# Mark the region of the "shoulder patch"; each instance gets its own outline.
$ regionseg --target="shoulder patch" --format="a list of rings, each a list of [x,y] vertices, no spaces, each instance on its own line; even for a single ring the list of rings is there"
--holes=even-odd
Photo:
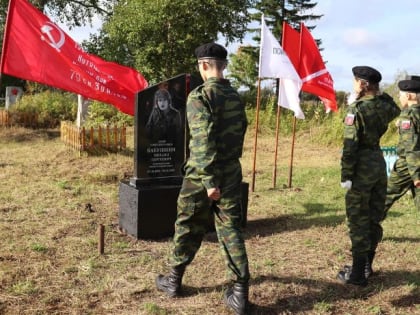
[[[403,130],[407,130],[411,128],[411,121],[409,120],[402,120],[400,123],[400,128]]]
[[[354,120],[355,116],[354,114],[348,113],[345,118],[344,121],[345,125],[350,126],[354,124]]]

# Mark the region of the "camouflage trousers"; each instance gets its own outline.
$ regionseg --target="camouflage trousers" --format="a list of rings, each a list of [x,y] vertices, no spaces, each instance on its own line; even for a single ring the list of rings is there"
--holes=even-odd
[[[413,180],[409,173],[406,160],[403,158],[399,158],[394,165],[393,169],[388,180],[387,193],[385,204],[385,211],[384,220],[388,211],[394,203],[396,201],[402,197],[408,190],[412,190],[411,191],[416,209],[420,212],[420,189],[415,187]]]
[[[352,252],[353,256],[361,256],[365,255],[370,251],[375,251],[378,244],[382,239],[383,231],[380,223],[384,215],[384,209],[386,194],[387,179],[386,170],[386,165],[381,151],[375,152],[368,155],[361,155],[359,161],[356,166],[356,170],[352,182],[352,188],[347,192],[345,197],[346,207],[347,222],[349,229],[349,234],[352,245]]]
[[[218,240],[228,268],[228,275],[231,280],[244,283],[248,282],[250,277],[247,256],[243,234],[241,228],[242,217],[241,204],[241,180],[220,187],[221,191],[221,198],[216,202],[211,201],[207,195],[207,191],[200,181],[193,180],[184,178],[181,190],[178,198],[177,215],[177,219],[175,224],[174,249],[171,263],[172,267],[187,266],[194,258],[201,245],[204,235],[209,229],[211,218],[213,215]]]

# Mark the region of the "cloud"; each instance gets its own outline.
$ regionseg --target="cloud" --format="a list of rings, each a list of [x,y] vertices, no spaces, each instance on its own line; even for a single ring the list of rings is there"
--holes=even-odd
[[[353,47],[368,46],[375,45],[376,40],[374,36],[370,34],[368,30],[361,28],[349,28],[351,29],[344,30],[343,35],[344,44]]]

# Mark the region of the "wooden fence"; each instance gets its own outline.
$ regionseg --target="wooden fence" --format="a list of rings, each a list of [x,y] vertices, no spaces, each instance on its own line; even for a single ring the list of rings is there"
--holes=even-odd
[[[67,145],[80,152],[84,151],[91,152],[116,151],[120,151],[126,149],[126,127],[109,126],[93,128],[78,127],[71,122],[63,121],[61,123],[61,140]]]
[[[38,125],[38,115],[35,113],[18,112],[14,111],[5,110],[1,109],[0,112],[0,126],[9,127],[14,126],[18,126],[36,128]]]

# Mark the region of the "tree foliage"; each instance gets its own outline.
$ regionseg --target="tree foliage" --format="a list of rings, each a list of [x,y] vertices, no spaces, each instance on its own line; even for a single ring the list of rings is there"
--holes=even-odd
[[[103,18],[104,20],[108,18],[112,15],[112,11],[113,5],[119,0],[28,0],[37,8],[43,12],[47,12],[47,14],[54,22],[61,22],[67,25],[70,29],[74,27],[89,25],[95,15]],[[9,0],[0,0],[0,38],[2,42],[6,23]]]
[[[96,15],[105,19],[111,16],[113,5],[119,0],[28,0],[42,12],[47,12],[49,17],[53,20],[65,23],[69,28],[87,25],[92,22],[93,17]],[[0,13],[1,27],[3,28],[5,24],[9,0],[0,0]]]
[[[112,15],[112,7],[117,0],[31,0],[32,3],[41,10],[48,13],[48,15],[65,24],[71,28],[77,26],[83,26],[91,23],[94,16],[97,15],[106,19]]]
[[[318,20],[323,16],[319,15],[309,14],[316,7],[317,3],[310,0],[260,0],[256,5],[256,11],[251,18],[256,21],[261,22],[261,15],[264,14],[267,26],[271,29],[274,36],[279,38],[279,42],[282,36],[282,29],[283,21],[285,21],[293,27],[299,30],[300,26],[300,23],[305,23]],[[260,39],[260,29],[254,29],[249,29],[250,32],[255,33],[255,37],[253,38],[259,45]],[[305,25],[310,30],[316,27],[315,26]]]
[[[283,21],[285,21],[295,28],[299,28],[301,23],[305,23],[309,21],[314,21],[320,19],[322,15],[309,14],[317,4],[311,0],[261,0],[256,3],[255,9],[251,15],[251,20],[258,22],[258,26],[260,26],[261,17],[263,13],[267,25],[271,30],[274,36],[281,42]],[[248,31],[250,34],[254,34],[252,38],[256,45],[254,46],[249,45],[240,47],[236,56],[231,58],[238,64],[247,64],[254,63],[254,67],[247,66],[245,69],[239,69],[235,67],[228,68],[231,72],[230,77],[234,79],[241,76],[245,76],[248,81],[257,81],[258,72],[254,70],[258,67],[260,40],[260,27],[256,28],[249,28]],[[249,84],[243,82],[245,87],[250,88]],[[316,26],[306,26],[311,30]],[[247,74],[242,73],[248,70]],[[321,44],[320,39],[317,44]],[[250,93],[254,92],[250,89]]]
[[[238,89],[244,87],[252,92],[256,89],[256,84],[255,79],[258,74],[258,68],[252,56],[246,52],[246,48],[249,48],[249,46],[244,46],[239,48],[236,54],[230,55],[230,62],[228,66],[229,73],[229,77],[232,81],[232,85]]]
[[[199,2],[192,0],[128,0],[115,6],[113,15],[103,26],[101,39],[97,38],[96,47],[100,51],[101,55],[106,56],[114,61],[131,65],[143,73],[150,82],[156,82],[180,73],[193,72],[195,68],[194,48],[206,42],[215,41],[221,36],[225,38],[226,44],[238,39],[242,39],[247,31],[246,26],[249,20],[248,10],[252,5],[252,0],[218,0]]]

